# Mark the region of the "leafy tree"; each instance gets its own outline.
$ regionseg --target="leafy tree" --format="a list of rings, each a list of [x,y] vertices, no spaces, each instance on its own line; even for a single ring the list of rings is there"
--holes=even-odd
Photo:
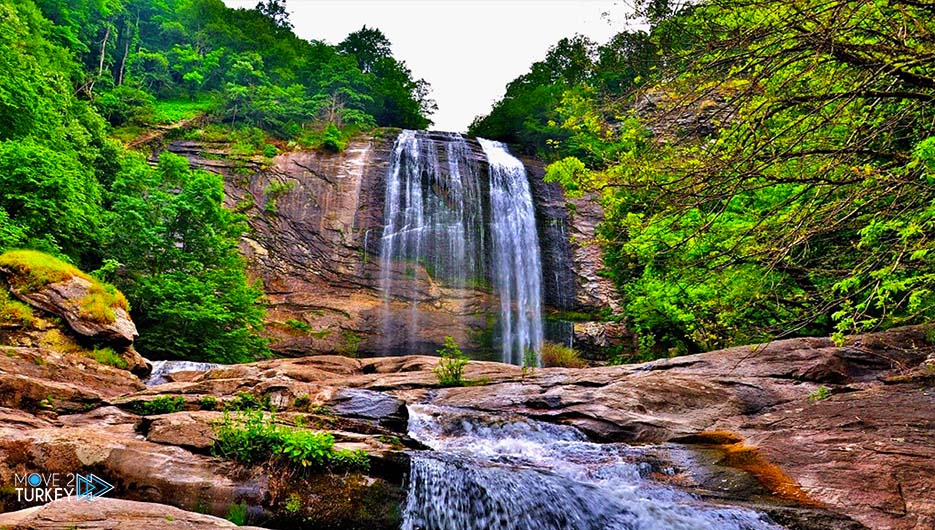
[[[116,197],[113,218],[115,235],[107,253],[125,265],[125,271],[114,280],[132,301],[132,315],[140,330],[139,348],[146,354],[159,358],[170,357],[232,362],[250,360],[266,354],[265,342],[254,334],[262,325],[261,290],[247,281],[242,260],[236,245],[246,226],[242,217],[223,208],[223,183],[219,176],[202,171],[190,171],[187,159],[165,152],[160,158],[157,171],[152,173],[139,159],[130,158],[114,186]]]
[[[289,14],[286,9],[286,4],[285,0],[261,0],[257,5],[255,9],[264,16],[272,20],[278,27],[291,30],[294,27],[289,19]]]

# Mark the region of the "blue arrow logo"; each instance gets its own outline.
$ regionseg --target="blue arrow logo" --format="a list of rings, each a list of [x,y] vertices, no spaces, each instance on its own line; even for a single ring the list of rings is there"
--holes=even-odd
[[[113,490],[114,486],[110,484],[93,474],[75,475],[76,487],[76,498],[85,500],[92,501],[100,497]]]

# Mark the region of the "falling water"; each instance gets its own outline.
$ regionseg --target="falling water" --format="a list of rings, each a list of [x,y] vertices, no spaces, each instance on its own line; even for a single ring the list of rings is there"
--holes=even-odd
[[[500,298],[501,314],[501,351],[504,362],[524,364],[526,351],[532,351],[538,356],[543,340],[542,311],[542,273],[540,251],[531,192],[524,165],[509,153],[503,144],[484,139],[478,139],[488,159],[490,170],[491,229],[493,242],[493,260],[492,275]]]
[[[152,386],[165,383],[170,381],[169,375],[176,372],[191,371],[205,372],[217,368],[227,366],[221,364],[201,362],[174,360],[160,360],[152,362],[152,369],[148,377],[143,382],[148,386]]]
[[[453,408],[422,405],[410,407],[410,434],[436,451],[414,453],[402,530],[782,530],[764,515],[750,510],[712,505],[652,478],[659,475],[672,475],[678,472],[674,467],[659,468],[658,451],[677,458],[676,467],[694,465],[690,458],[673,448],[591,443],[575,428],[547,424],[523,418],[495,416]]]
[[[485,277],[484,264],[484,230],[480,182],[477,167],[469,155],[469,148],[464,138],[456,134],[430,135],[404,130],[397,139],[386,183],[385,224],[381,241],[381,268],[380,285],[386,301],[384,308],[384,336],[395,335],[403,328],[409,336],[401,342],[414,346],[419,340],[419,302],[426,298],[423,272],[433,282],[456,288],[468,287]],[[400,299],[409,302],[409,309],[404,316],[396,314],[389,308],[392,299]]]

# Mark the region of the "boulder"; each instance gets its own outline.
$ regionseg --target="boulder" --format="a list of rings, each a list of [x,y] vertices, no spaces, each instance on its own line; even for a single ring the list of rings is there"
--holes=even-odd
[[[130,346],[138,336],[138,332],[127,311],[121,307],[112,307],[114,318],[112,322],[102,321],[90,317],[81,310],[81,301],[88,295],[93,284],[89,280],[79,276],[74,276],[61,282],[52,283],[34,291],[22,291],[11,287],[10,291],[18,298],[29,304],[62,318],[73,331],[83,336],[110,344],[122,349]]]
[[[84,530],[199,530],[224,529],[263,530],[258,527],[239,526],[224,519],[207,515],[181,510],[172,506],[160,504],[102,497],[92,501],[72,499],[60,499],[44,505],[7,513],[0,513],[0,527],[10,530],[60,530],[66,528],[80,528]]]

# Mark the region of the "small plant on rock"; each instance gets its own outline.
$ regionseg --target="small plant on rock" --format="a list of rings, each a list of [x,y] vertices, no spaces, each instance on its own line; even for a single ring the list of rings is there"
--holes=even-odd
[[[816,402],[824,400],[831,396],[831,390],[824,386],[819,386],[816,390],[809,395],[809,401]]]
[[[444,346],[436,352],[442,357],[434,371],[439,382],[443,386],[464,386],[463,373],[464,367],[468,364],[469,360],[462,352],[459,346],[451,336],[446,336]]]
[[[135,413],[146,416],[172,413],[182,411],[185,406],[185,399],[180,396],[159,396],[150,401],[143,401],[134,403],[130,408]]]

